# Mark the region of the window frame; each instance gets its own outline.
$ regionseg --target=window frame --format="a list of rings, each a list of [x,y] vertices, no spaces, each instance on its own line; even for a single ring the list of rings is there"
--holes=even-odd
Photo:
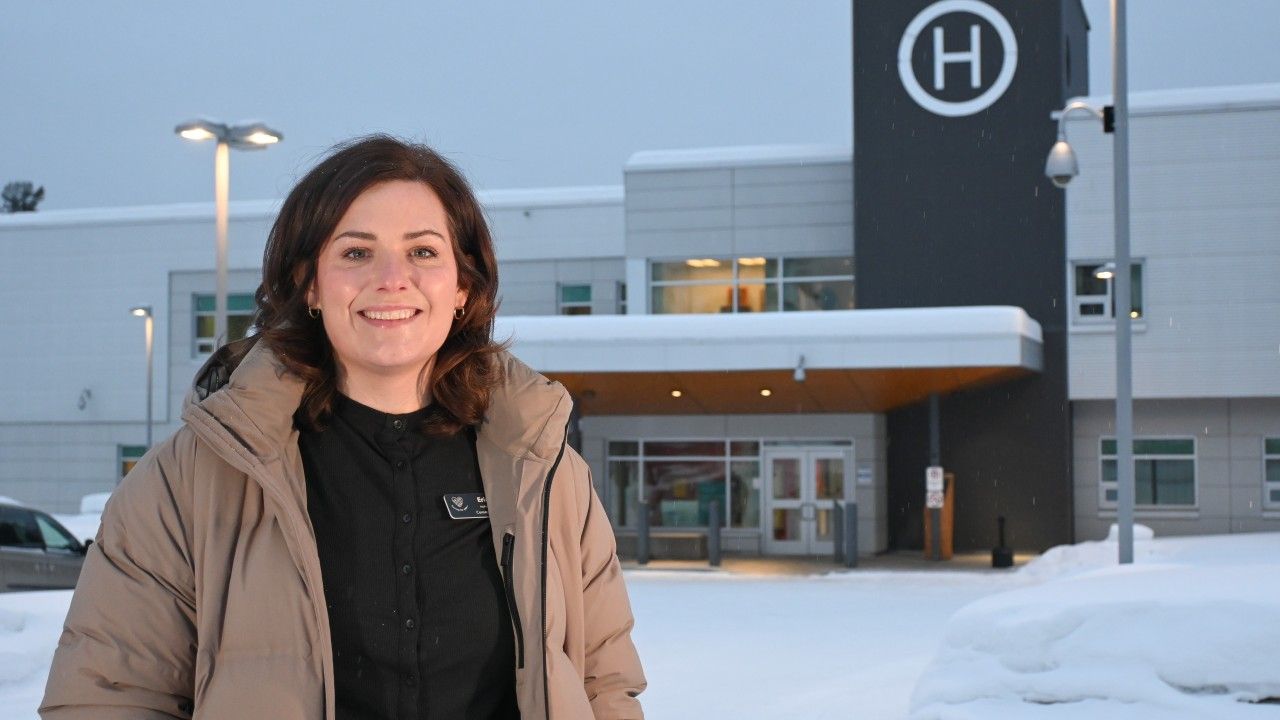
[[[117,479],[117,483],[123,479],[142,458],[148,449],[145,445],[117,444],[117,457],[116,466],[118,474]],[[125,467],[127,462],[132,463],[127,470]]]
[[[654,312],[652,296],[655,288],[674,287],[711,287],[729,285],[731,300],[729,312],[735,314],[743,312],[739,302],[739,295],[743,287],[764,286],[766,299],[772,286],[776,305],[772,307],[763,307],[760,312],[790,312],[784,306],[786,286],[822,282],[848,282],[853,286],[856,276],[853,270],[853,256],[822,254],[805,255],[795,254],[791,255],[756,256],[748,257],[761,257],[767,262],[772,259],[776,264],[776,272],[772,277],[743,279],[740,273],[743,256],[694,258],[686,257],[649,258],[647,262],[646,279],[652,314],[713,314],[709,313],[682,313]],[[709,259],[730,264],[730,277],[711,280],[653,280],[654,264],[680,263],[700,259]],[[846,275],[810,275],[790,277],[786,274],[786,261],[820,259],[850,260],[850,273]]]
[[[191,346],[192,358],[203,359],[211,355],[216,338],[204,337],[200,336],[200,318],[205,317],[212,317],[216,315],[216,310],[201,310],[199,306],[201,298],[212,298],[216,304],[216,293],[196,292],[191,295],[191,319],[192,337]],[[246,316],[252,318],[256,313],[256,301],[254,292],[228,292],[227,299],[228,309],[227,313],[228,323],[228,332],[232,317],[241,317]],[[252,306],[247,310],[235,310],[231,308],[233,298],[247,298]],[[202,350],[202,344],[209,344],[210,350]]]
[[[1132,437],[1134,444],[1145,441],[1190,441],[1192,450],[1190,454],[1172,454],[1168,453],[1150,454],[1133,453],[1135,484],[1135,511],[1148,512],[1172,512],[1198,510],[1200,473],[1197,437],[1189,435],[1145,435]],[[1188,504],[1136,504],[1136,486],[1137,464],[1142,460],[1167,460],[1190,461],[1192,465],[1192,502]],[[1116,511],[1118,507],[1118,482],[1105,481],[1104,467],[1107,461],[1115,461],[1118,469],[1118,444],[1114,435],[1104,435],[1099,437],[1098,480],[1098,499],[1100,511]],[[1117,453],[1109,454],[1104,452],[1103,445],[1108,441],[1116,443]],[[1117,499],[1107,500],[1107,490],[1116,491]]]
[[[1102,326],[1115,325],[1114,279],[1102,280],[1107,291],[1102,295],[1081,295],[1077,293],[1076,277],[1078,268],[1087,267],[1100,267],[1115,260],[1111,258],[1094,258],[1069,260],[1067,272],[1067,285],[1069,293],[1071,313],[1070,324],[1080,326]],[[1131,317],[1131,322],[1142,322],[1146,317],[1145,287],[1146,283],[1146,257],[1131,259],[1131,274],[1137,276],[1138,284],[1131,283],[1131,294],[1136,287],[1138,317]],[[1081,313],[1081,307],[1086,304],[1092,305],[1101,303],[1105,312],[1100,315],[1088,315]]]
[[[1280,465],[1280,435],[1275,436],[1263,436],[1262,441],[1262,473],[1263,509],[1268,510],[1280,510],[1280,499],[1272,501],[1271,492],[1280,492],[1280,481],[1274,482],[1269,482],[1267,468],[1269,463],[1274,462]],[[1275,452],[1270,452],[1267,446],[1272,443],[1276,444]]]
[[[556,282],[557,315],[588,315],[593,314],[592,304],[594,295],[591,282]],[[566,288],[586,288],[587,300],[568,301],[564,300],[564,292]],[[585,312],[564,312],[571,309],[585,309]]]
[[[758,494],[755,521],[753,525],[733,525],[731,518],[733,496],[732,467],[734,463],[755,462],[762,482],[765,439],[758,437],[650,437],[627,436],[623,437],[609,437],[605,439],[605,479],[606,497],[602,498],[608,515],[616,528],[634,531],[638,523],[616,524],[614,516],[614,485],[611,471],[613,462],[635,462],[637,469],[636,499],[641,500],[646,489],[645,462],[687,461],[692,462],[723,462],[724,478],[724,505],[721,509],[721,532],[763,533],[764,511],[763,487],[755,488]],[[719,443],[723,448],[723,455],[650,455],[645,452],[646,445],[653,443]],[[651,530],[670,531],[710,530],[707,525],[683,526],[651,526]],[[614,454],[610,449],[613,443],[636,443],[636,454]],[[743,454],[733,455],[733,443],[756,443],[756,453],[752,455]]]

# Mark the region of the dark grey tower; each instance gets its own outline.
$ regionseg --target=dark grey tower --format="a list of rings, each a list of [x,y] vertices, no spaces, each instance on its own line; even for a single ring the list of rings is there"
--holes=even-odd
[[[996,517],[1006,515],[1011,547],[1036,550],[1072,540],[1071,423],[1067,391],[1064,196],[1042,175],[1043,163],[1057,131],[1049,115],[1071,96],[1087,94],[1087,22],[1078,0],[854,0],[853,37],[856,306],[862,308],[986,305],[1018,305],[1041,325],[1044,333],[1044,373],[994,387],[956,393],[941,399],[942,465],[957,475],[955,541],[957,549],[991,548],[996,542]],[[924,473],[928,462],[928,403],[888,412],[890,544],[900,548],[921,547]]]

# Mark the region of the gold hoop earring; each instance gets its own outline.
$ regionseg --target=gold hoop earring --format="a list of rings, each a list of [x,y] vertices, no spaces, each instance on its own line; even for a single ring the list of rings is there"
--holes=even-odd
[[[320,316],[320,309],[317,307],[308,307],[308,313],[312,319],[318,319]]]
[[[459,320],[463,318],[465,314],[465,307],[459,307],[455,308],[454,317],[455,320]]]

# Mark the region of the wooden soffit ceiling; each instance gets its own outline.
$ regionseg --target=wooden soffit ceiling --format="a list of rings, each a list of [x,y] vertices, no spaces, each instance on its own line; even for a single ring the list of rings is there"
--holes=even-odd
[[[587,416],[610,415],[820,413],[877,413],[922,401],[933,393],[943,394],[994,384],[1031,374],[1029,369],[1014,367],[947,367],[939,368],[839,369],[807,369],[803,381],[797,382],[792,370],[607,372],[548,372],[544,375],[562,383],[573,395],[581,412]],[[673,396],[672,390],[679,390],[680,397]]]

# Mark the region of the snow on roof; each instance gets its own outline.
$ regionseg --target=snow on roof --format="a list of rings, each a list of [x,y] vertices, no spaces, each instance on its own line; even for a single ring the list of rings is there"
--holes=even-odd
[[[635,153],[629,158],[624,167],[624,171],[639,171],[727,167],[803,164],[852,163],[852,146],[816,145],[760,145],[643,151]]]
[[[972,335],[1014,333],[1039,342],[1042,338],[1040,326],[1020,308],[1007,306],[965,306],[955,307],[874,309],[870,310],[739,313],[562,316],[554,315],[498,317],[498,326],[508,324],[527,340],[688,340],[796,338],[907,337],[935,336],[939,334]]]
[[[564,206],[607,205],[622,205],[624,198],[624,188],[620,185],[608,185],[606,186],[581,186],[515,189],[499,189],[477,192],[477,198],[486,209]]]
[[[154,205],[87,208],[53,210],[0,214],[0,229],[34,227],[155,223],[178,221],[212,221],[215,215],[214,202],[156,204]],[[229,202],[228,214],[231,219],[272,219],[278,211],[281,200],[251,200]]]
[[[1185,88],[1129,92],[1129,108],[1132,115],[1156,115],[1189,112],[1207,112],[1267,108],[1280,108],[1280,83]],[[1080,99],[1096,107],[1112,104],[1114,95],[1107,94],[1073,99]],[[1087,115],[1074,113],[1070,119],[1087,119]]]
[[[954,307],[720,314],[547,316],[499,316],[493,333],[500,341],[512,337],[515,354],[540,371],[623,372],[673,370],[739,370],[795,367],[800,354],[807,368],[958,367],[1022,367],[1040,370],[1041,327],[1021,308],[1007,306]]]
[[[216,208],[212,202],[196,202],[153,205],[67,209],[5,214],[0,214],[0,229],[35,227],[155,223],[179,221],[213,221]],[[623,204],[623,190],[622,185],[503,189],[476,192],[477,198],[484,208],[491,209]],[[284,199],[231,201],[228,209],[230,218],[241,220],[273,220]]]

